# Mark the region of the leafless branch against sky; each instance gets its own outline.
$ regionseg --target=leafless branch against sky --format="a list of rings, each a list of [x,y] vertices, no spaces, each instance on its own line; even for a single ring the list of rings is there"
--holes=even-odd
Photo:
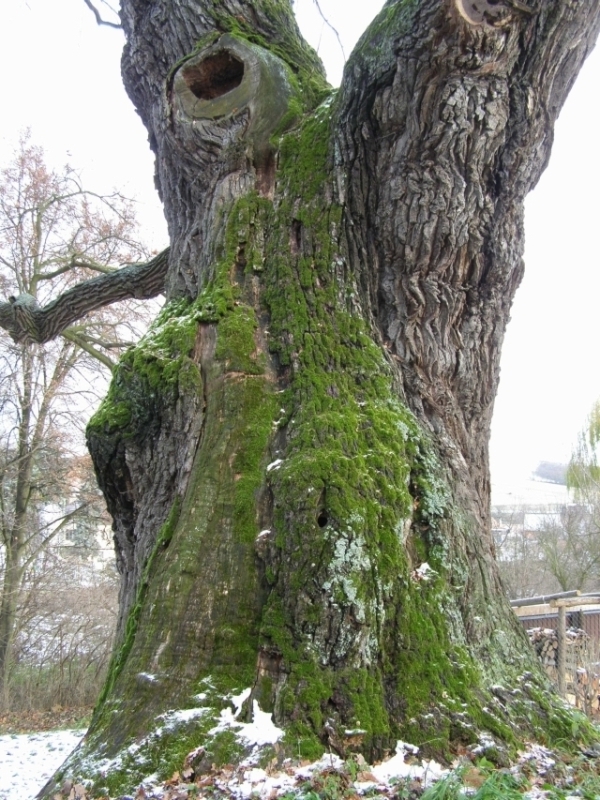
[[[114,28],[118,29],[122,29],[122,24],[103,19],[100,13],[90,0],[83,0],[87,7],[91,10],[95,17],[96,21],[98,25],[105,25]],[[114,11],[110,5],[102,0],[102,2]]]
[[[319,0],[313,0],[318,12],[321,17],[323,21],[330,29],[336,37],[340,47],[342,54],[344,62],[347,60],[344,48],[339,34],[337,30],[325,15],[320,6]],[[86,2],[88,0],[83,0]]]

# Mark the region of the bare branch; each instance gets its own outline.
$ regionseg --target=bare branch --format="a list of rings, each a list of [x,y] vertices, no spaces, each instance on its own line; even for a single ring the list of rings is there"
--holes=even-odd
[[[66,328],[61,335],[69,341],[75,344],[81,349],[100,362],[110,370],[114,369],[115,363],[109,357],[94,347],[83,337],[79,335],[70,328]]]
[[[58,536],[58,535],[72,519],[89,505],[86,501],[84,503],[54,522],[58,522],[57,527],[39,544],[22,564],[23,571],[27,569],[38,557],[41,551],[46,548],[49,543]],[[27,545],[31,543],[35,536],[31,536],[27,541]],[[49,526],[43,526],[46,528]]]
[[[51,280],[75,269],[84,269],[105,274],[109,274],[114,272],[119,268],[109,267],[89,261],[81,260],[73,257],[69,262],[51,272],[45,273],[41,273],[36,276],[38,282]]]
[[[37,277],[38,282],[46,280],[51,280],[75,269],[84,269],[105,274],[110,274],[115,272],[118,268],[111,267],[88,260],[84,260],[73,256],[68,263],[57,269],[52,272],[44,273],[40,273]]]
[[[45,280],[51,280],[64,274],[70,271],[75,266],[70,264],[70,263],[50,273],[41,273],[36,276],[38,282]]]
[[[339,34],[337,30],[327,18],[322,10],[320,5],[319,0],[313,0],[318,12],[321,17],[323,21],[330,29],[336,37],[341,50],[344,61],[345,63],[347,60],[342,41]]]
[[[98,25],[103,25],[118,29],[123,29],[121,24],[105,20],[102,18],[99,12],[92,3],[91,0],[83,0],[87,7],[91,10],[95,17]]]
[[[4,328],[15,342],[31,342],[44,343],[54,338],[72,323],[93,311],[127,298],[148,299],[163,293],[169,258],[169,250],[167,249],[146,263],[127,266],[108,274],[104,274],[79,284],[65,292],[59,297],[42,308],[31,295],[25,294],[9,298],[8,302],[0,303],[0,327]]]
[[[111,341],[91,335],[87,332],[84,325],[79,325],[75,326],[71,326],[66,330],[74,334],[81,340],[91,345],[100,347],[105,350],[114,349],[122,349],[125,347],[130,347],[135,345],[137,341],[120,339],[117,341]]]

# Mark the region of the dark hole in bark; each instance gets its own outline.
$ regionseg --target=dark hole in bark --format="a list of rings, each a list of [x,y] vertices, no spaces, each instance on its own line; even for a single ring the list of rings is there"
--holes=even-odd
[[[318,525],[322,528],[326,526],[328,522],[328,518],[326,513],[324,512],[326,511],[320,511],[317,520]]]
[[[245,270],[247,265],[247,261],[244,244],[239,244],[237,252],[235,266],[235,281],[239,286],[243,286],[245,281]]]
[[[294,219],[292,222],[292,226],[291,247],[293,253],[296,254],[300,251],[301,246],[302,228],[302,223],[298,220]]]
[[[189,89],[199,100],[211,100],[226,94],[240,85],[244,74],[244,63],[227,51],[221,51],[188,68],[183,70],[183,77]]]
[[[256,159],[255,163],[257,170],[257,188],[260,195],[264,197],[272,197],[275,181],[275,169],[276,165],[274,156],[270,148],[268,152],[264,152]]]

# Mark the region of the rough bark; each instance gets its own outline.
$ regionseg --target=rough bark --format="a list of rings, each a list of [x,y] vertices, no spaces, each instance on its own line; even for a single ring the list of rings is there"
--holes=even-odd
[[[168,774],[188,750],[203,745],[205,764],[241,756],[241,744],[226,745],[213,727],[226,698],[249,686],[245,717],[257,702],[286,732],[284,746],[311,756],[324,747],[381,756],[400,737],[446,756],[487,730],[508,747],[526,735],[551,740],[571,728],[565,708],[553,701],[500,586],[489,525],[488,437],[502,340],[514,292],[522,275],[523,201],[549,158],[553,122],[600,26],[600,11],[595,1],[487,4],[485,17],[473,20],[473,4],[452,0],[389,0],[352,55],[338,96],[329,95],[318,60],[298,36],[288,0],[160,3],[122,0],[125,85],[148,129],[171,238],[167,307],[151,334],[123,360],[106,402],[87,430],[90,446],[113,517],[123,581],[119,649],[85,746],[65,768],[109,787],[131,787],[148,766],[132,756],[102,769],[98,759],[117,757],[134,740],[156,753],[152,768]],[[188,706],[196,709],[194,720],[175,733],[155,732],[157,717]]]
[[[0,304],[0,327],[6,330],[15,342],[34,342],[42,344],[52,340],[73,323],[92,311],[125,299],[150,299],[164,292],[169,258],[168,248],[147,263],[131,265],[102,275],[73,287],[42,308],[33,296],[25,293]]]

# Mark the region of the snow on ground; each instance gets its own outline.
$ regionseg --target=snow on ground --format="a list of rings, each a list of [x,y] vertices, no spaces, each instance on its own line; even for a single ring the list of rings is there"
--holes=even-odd
[[[251,688],[247,688],[239,695],[229,697],[235,708],[234,713],[229,707],[221,711],[219,723],[209,732],[210,736],[227,729],[233,729],[238,739],[245,744],[259,746],[276,743],[283,735],[284,731],[276,727],[272,721],[272,715],[262,711],[257,701],[253,700],[253,708],[252,723],[242,723],[237,719],[244,703],[251,693]]]
[[[82,738],[83,731],[66,730],[31,734],[0,736],[0,800],[33,800],[42,787]],[[344,762],[336,755],[325,755],[318,761],[300,766],[285,765],[280,771],[268,772],[251,764],[243,765],[237,770],[227,767],[213,773],[209,781],[211,791],[230,800],[268,800],[298,791],[301,784],[333,771],[343,774]],[[364,761],[354,783],[356,794],[384,799],[393,796],[398,787],[393,785],[400,779],[413,779],[422,790],[441,779],[453,776],[451,772],[433,761],[418,760],[418,748],[398,741],[395,755],[380,764],[369,766]],[[530,776],[539,776],[522,796],[524,800],[547,800],[549,793],[538,785],[555,763],[552,752],[538,745],[532,745],[521,757],[519,764],[514,766],[512,772],[519,775],[521,765],[527,762]],[[146,788],[146,798],[164,798],[174,796],[161,786],[149,784]],[[581,793],[564,795],[566,800],[579,800]],[[471,794],[476,790],[463,787],[464,797]],[[229,727],[230,720],[221,719],[221,725]],[[243,730],[247,737],[251,731]]]
[[[33,800],[47,781],[60,766],[82,738],[84,731],[65,730],[61,731],[0,736],[0,800]]]

